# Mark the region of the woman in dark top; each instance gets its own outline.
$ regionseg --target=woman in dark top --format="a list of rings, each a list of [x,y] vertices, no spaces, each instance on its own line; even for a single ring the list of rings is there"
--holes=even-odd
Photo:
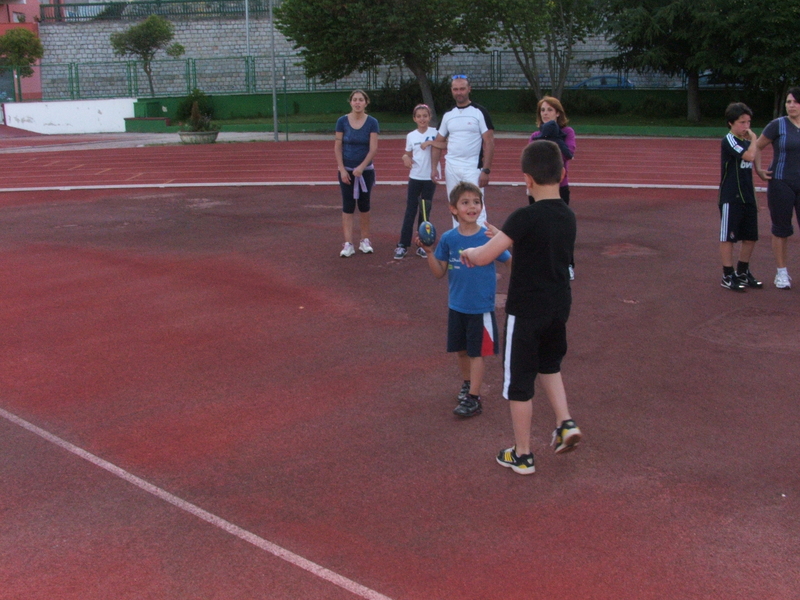
[[[788,237],[793,234],[792,213],[795,213],[800,224],[800,87],[791,87],[788,92],[785,103],[787,116],[776,119],[770,122],[756,141],[757,153],[754,163],[757,174],[763,179],[768,181],[767,195],[772,225],[772,246],[777,265],[777,271],[774,282],[775,286],[780,289],[791,289],[791,278],[787,272],[788,249]],[[760,164],[760,152],[771,143],[773,148],[773,158],[769,171],[763,171]]]
[[[372,253],[373,249],[369,240],[370,216],[370,193],[375,181],[375,174],[372,162],[378,147],[379,124],[375,118],[365,114],[370,100],[364,90],[355,90],[350,95],[351,112],[339,118],[336,124],[335,154],[343,205],[342,221],[344,236],[344,244],[340,253],[340,257],[351,257],[355,252],[353,241],[354,213],[357,205],[360,215],[360,229],[361,237],[359,248],[362,253]]]

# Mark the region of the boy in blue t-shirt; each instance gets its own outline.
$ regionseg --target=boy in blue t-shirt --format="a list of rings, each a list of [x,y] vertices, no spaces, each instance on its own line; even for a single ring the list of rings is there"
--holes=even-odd
[[[477,222],[483,208],[481,189],[472,183],[462,182],[454,187],[450,195],[450,210],[459,226],[442,234],[434,253],[432,247],[422,245],[417,237],[417,244],[426,250],[429,267],[438,279],[448,274],[449,287],[448,352],[456,352],[464,382],[457,398],[459,403],[453,412],[460,417],[476,416],[482,412],[480,393],[485,368],[483,356],[496,355],[499,349],[495,311],[496,272],[493,261],[483,267],[467,269],[461,262],[460,255],[464,249],[481,246],[489,240],[486,227],[479,226]],[[498,261],[511,264],[511,254],[507,251],[497,256]]]

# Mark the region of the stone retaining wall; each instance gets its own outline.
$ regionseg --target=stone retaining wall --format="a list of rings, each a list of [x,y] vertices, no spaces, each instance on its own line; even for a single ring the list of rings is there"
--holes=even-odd
[[[187,53],[179,60],[155,60],[153,67],[156,96],[184,95],[196,86],[208,94],[231,93],[263,93],[272,91],[271,31],[268,17],[249,19],[249,59],[244,19],[215,19],[173,20],[175,35],[173,41],[184,46]],[[76,99],[150,95],[147,79],[139,64],[115,56],[109,40],[111,34],[126,30],[133,24],[129,21],[98,20],[78,23],[41,23],[40,36],[45,49],[45,56],[42,62],[42,90],[44,99]],[[459,52],[441,59],[433,76],[439,78],[456,72],[468,74],[475,88],[519,89],[529,87],[511,52],[496,49],[485,53]],[[400,67],[385,67],[366,74],[357,74],[330,84],[323,85],[305,76],[291,43],[275,31],[276,83],[279,90],[306,91],[381,87],[384,82],[412,78],[411,73]],[[612,50],[604,38],[595,38],[576,48],[576,57],[567,85],[579,82],[601,71],[586,66],[586,60],[607,56]]]

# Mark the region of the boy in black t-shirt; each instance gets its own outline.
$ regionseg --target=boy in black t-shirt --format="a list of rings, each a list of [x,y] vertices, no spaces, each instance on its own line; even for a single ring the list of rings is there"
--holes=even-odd
[[[723,138],[721,148],[721,180],[719,188],[720,230],[720,250],[723,268],[722,287],[733,291],[744,292],[746,287],[762,288],[763,284],[752,275],[749,269],[749,263],[758,235],[757,206],[753,181],[753,161],[756,156],[756,137],[750,128],[752,112],[745,104],[738,102],[729,105],[724,113],[730,132]],[[740,240],[742,244],[736,271],[733,266],[733,245]]]
[[[501,230],[487,225],[494,235],[484,246],[463,250],[461,261],[468,266],[489,264],[502,252],[513,247],[513,261],[506,305],[507,316],[504,355],[504,397],[509,400],[516,446],[500,451],[496,462],[521,474],[530,474],[536,471],[530,445],[534,381],[538,375],[556,417],[556,428],[553,434],[553,444],[558,454],[573,450],[581,439],[581,433],[570,414],[560,370],[561,361],[567,350],[566,325],[571,305],[569,266],[575,244],[576,224],[574,213],[559,196],[559,185],[564,175],[563,161],[559,147],[551,141],[540,140],[530,143],[523,152],[521,162],[529,196],[535,201],[511,214]]]

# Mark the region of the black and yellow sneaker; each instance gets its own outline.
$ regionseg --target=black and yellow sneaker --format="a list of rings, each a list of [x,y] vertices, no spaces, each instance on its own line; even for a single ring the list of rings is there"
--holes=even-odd
[[[462,399],[453,411],[458,417],[470,417],[479,415],[482,411],[481,401],[480,396],[476,396],[468,393],[465,398]]]
[[[531,453],[520,456],[516,455],[515,447],[500,451],[496,458],[497,463],[505,467],[509,467],[517,473],[526,475],[535,473],[534,455]]]
[[[554,430],[551,445],[553,445],[556,454],[566,453],[575,449],[582,437],[581,432],[574,421],[570,419],[562,422],[560,426]]]
[[[736,277],[742,286],[747,287],[759,289],[763,288],[763,283],[757,280],[748,269],[745,273],[736,273]]]

